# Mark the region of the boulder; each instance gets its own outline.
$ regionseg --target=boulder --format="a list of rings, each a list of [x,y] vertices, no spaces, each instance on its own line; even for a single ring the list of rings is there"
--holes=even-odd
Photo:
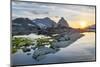
[[[54,53],[52,52],[56,51],[51,48],[46,47],[42,47],[34,51],[33,56],[31,56],[35,59],[36,59],[41,56],[46,55],[50,53]]]

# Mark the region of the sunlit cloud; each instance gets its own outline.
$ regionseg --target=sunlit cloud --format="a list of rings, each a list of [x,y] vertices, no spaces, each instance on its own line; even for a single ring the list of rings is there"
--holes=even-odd
[[[75,24],[75,22],[79,22],[80,20],[84,20],[91,24],[94,24],[95,22],[95,7],[93,6],[86,6],[72,5],[58,4],[52,4],[40,3],[26,2],[12,2],[12,16],[13,18],[22,17],[26,17],[32,19],[38,18],[49,17],[53,19],[55,21],[57,21],[61,18],[59,17],[64,17],[70,24],[74,22]]]

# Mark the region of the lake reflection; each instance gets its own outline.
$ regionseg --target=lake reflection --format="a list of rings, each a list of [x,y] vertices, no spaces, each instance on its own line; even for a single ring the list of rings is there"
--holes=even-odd
[[[23,52],[23,50],[19,49],[16,53],[11,55],[12,57],[12,64],[16,65],[20,65],[35,64],[39,64],[54,63],[67,62],[82,61],[94,61],[95,59],[95,33],[93,32],[85,32],[87,33],[82,33],[86,35],[84,36],[73,43],[63,48],[59,48],[57,49],[55,48],[54,50],[50,48],[46,47],[41,47],[37,49],[43,52],[42,53],[41,55],[37,54],[34,54],[35,50],[34,52],[34,48],[32,49],[28,52]],[[34,46],[30,46],[29,48],[33,47]],[[47,50],[42,50],[42,49],[46,49]],[[35,52],[38,53],[38,52],[39,51]],[[50,51],[45,51],[48,50]]]

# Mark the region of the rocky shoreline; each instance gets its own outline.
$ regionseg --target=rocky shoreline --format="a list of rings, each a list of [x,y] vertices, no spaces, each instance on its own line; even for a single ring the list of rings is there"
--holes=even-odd
[[[55,53],[61,49],[59,48],[64,48],[70,45],[76,41],[77,40],[84,36],[83,34],[75,33],[69,36],[70,39],[68,40],[63,40],[68,38],[68,36],[64,35],[64,38],[63,36],[59,42],[57,42],[53,43],[52,47],[51,48],[45,47],[40,47],[39,49],[35,50],[33,54],[33,58],[37,60],[38,61],[44,58],[43,57],[43,56],[51,53]],[[76,35],[77,35],[77,36],[76,37]],[[62,38],[63,38],[63,39],[62,40]]]

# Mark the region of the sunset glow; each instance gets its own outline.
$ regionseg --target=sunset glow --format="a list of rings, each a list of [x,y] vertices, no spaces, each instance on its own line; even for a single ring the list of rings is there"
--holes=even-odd
[[[80,28],[84,28],[87,27],[87,22],[85,21],[80,21],[79,24],[80,24]]]

